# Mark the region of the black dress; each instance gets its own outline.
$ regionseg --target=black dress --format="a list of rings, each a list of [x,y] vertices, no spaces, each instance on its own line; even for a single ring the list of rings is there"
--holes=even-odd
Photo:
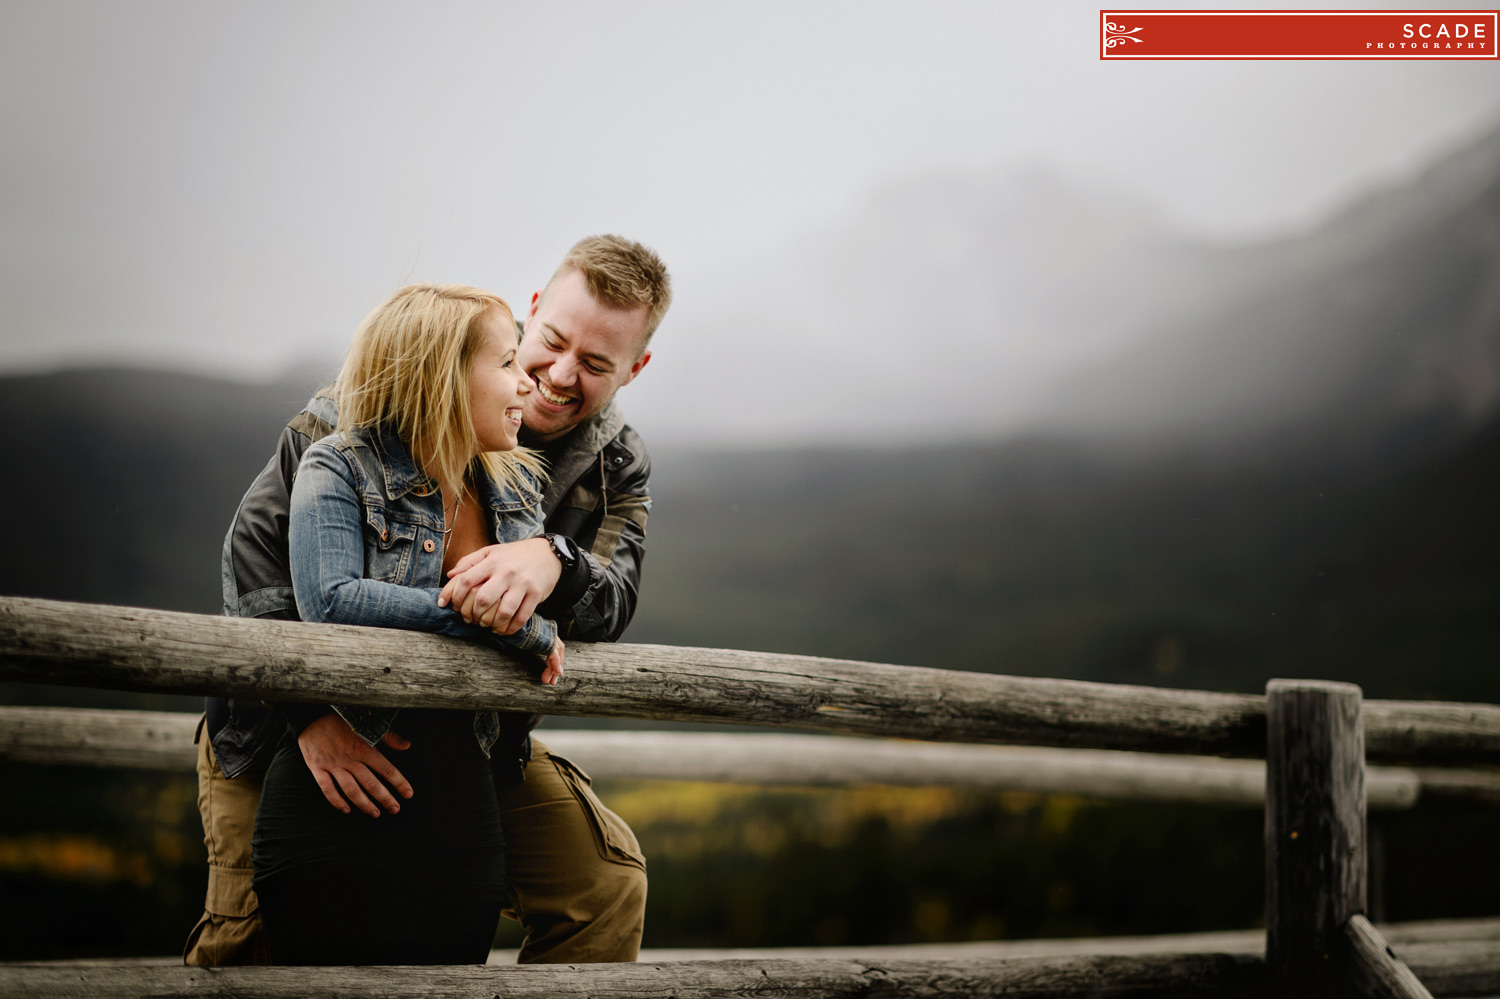
[[[253,840],[254,882],[276,964],[367,964],[482,963],[490,947],[504,896],[503,835],[490,765],[475,740],[472,711],[403,709],[393,729],[412,743],[405,752],[378,746],[413,786],[413,798],[400,799],[400,812],[372,818],[356,810],[341,814],[325,800],[291,735],[282,741],[266,775]]]

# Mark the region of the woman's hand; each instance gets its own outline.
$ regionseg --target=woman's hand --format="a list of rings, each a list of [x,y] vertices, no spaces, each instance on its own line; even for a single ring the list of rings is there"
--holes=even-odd
[[[563,673],[564,643],[562,639],[558,638],[552,651],[546,658],[544,668],[541,679],[544,684],[555,685]]]

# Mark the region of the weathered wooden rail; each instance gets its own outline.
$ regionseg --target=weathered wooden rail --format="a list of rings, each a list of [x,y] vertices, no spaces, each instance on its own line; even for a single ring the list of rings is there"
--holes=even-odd
[[[1007,969],[1000,981],[982,982],[980,994],[1068,996],[1060,987],[1099,967],[1098,958],[1137,958],[1135,986],[1149,996],[1157,986],[1181,979],[1181,957],[1217,957],[1212,963],[1199,964],[1196,982],[1180,995],[1263,994],[1265,933],[1254,930],[1148,936],[866,946],[642,951],[640,966],[668,972],[692,966],[705,978],[728,961],[750,964],[766,973],[760,988],[773,995],[773,987],[792,982],[798,995],[934,996],[933,982],[890,973],[913,969],[978,968],[981,962]],[[1500,988],[1500,918],[1386,924],[1380,930],[1396,952],[1436,996],[1488,996]],[[119,996],[182,995],[285,996],[290,990],[237,978],[231,969],[208,974],[164,959],[131,963],[124,979],[113,983]],[[368,994],[481,996],[486,999],[514,988],[513,968],[493,964],[479,974],[457,978],[394,970],[392,983]],[[122,966],[118,961],[82,960],[78,961],[0,964],[0,970],[38,972],[35,991],[20,994],[51,997],[98,994],[88,989]],[[846,974],[851,966],[883,970],[889,975],[864,994]],[[721,979],[705,988],[670,994],[723,996]],[[562,981],[560,995],[579,995],[581,984],[553,971]],[[543,991],[546,985],[522,979],[520,994]],[[627,989],[624,981],[617,981],[600,987],[605,996]],[[1096,987],[1073,995],[1121,994]]]
[[[997,743],[1265,758],[1265,697],[925,669],[791,655],[644,645],[570,646],[565,679],[555,687],[540,686],[531,665],[454,639],[381,629],[242,619],[4,596],[0,601],[0,679],[97,688],[327,702],[447,708],[500,708],[548,714],[704,721],[948,742]],[[1500,764],[1500,705],[1371,700],[1364,711],[1366,753],[1373,761],[1430,764]]]
[[[550,728],[538,733],[552,750],[582,765],[595,779],[706,781],[763,785],[840,786],[859,784],[938,786],[1064,794],[1111,800],[1171,801],[1261,808],[1265,800],[1265,766],[1261,761],[1104,750],[1055,749],[1025,746],[943,744],[813,735],[661,731],[606,731]],[[0,706],[0,761],[192,771],[196,754],[192,741],[199,715],[174,712]],[[1370,809],[1405,810],[1430,800],[1457,800],[1500,805],[1500,771],[1372,766],[1366,769],[1367,804]]]
[[[671,996],[675,999],[720,999],[730,995],[903,999],[973,996],[1012,999],[1059,999],[1063,997],[1238,997],[1283,995],[1269,985],[1261,934],[1214,934],[1201,945],[1191,935],[1163,938],[1159,950],[1140,940],[1122,948],[1107,940],[1049,941],[1059,953],[1011,955],[985,945],[954,946],[944,956],[906,956],[896,947],[859,955],[846,947],[826,956],[724,958],[713,960],[643,960],[636,964],[580,966],[497,966],[446,968],[346,968],[313,970],[288,968],[204,968],[70,964],[0,965],[0,983],[21,982],[19,989],[4,994],[15,999],[140,999],[144,997],[222,997],[226,999],[339,999],[361,997],[460,999]],[[1406,942],[1391,933],[1404,967],[1439,997],[1492,995],[1500,979],[1500,949],[1493,938]],[[1369,991],[1372,996],[1403,995],[1399,992]]]
[[[1421,945],[1403,945],[1408,964],[1365,917],[1366,759],[1432,765],[1500,763],[1500,706],[1364,701],[1357,686],[1306,681],[1272,681],[1266,697],[1019,678],[730,651],[646,646],[569,647],[568,674],[556,689],[540,686],[528,665],[457,641],[397,631],[244,620],[0,597],[0,680],[279,699],[711,721],[945,741],[1265,758],[1267,921],[1265,955],[1187,952],[853,962],[826,958],[573,967],[386,969],[184,969],[0,965],[0,994],[24,996],[115,995],[343,996],[643,995],[720,996],[750,992],[815,996],[876,995],[1135,996],[1139,995],[1422,996],[1500,991],[1494,940],[1471,947],[1450,944],[1423,984]]]

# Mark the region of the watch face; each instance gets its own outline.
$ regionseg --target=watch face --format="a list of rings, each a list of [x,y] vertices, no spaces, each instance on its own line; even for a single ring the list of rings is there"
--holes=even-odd
[[[550,539],[553,547],[560,559],[567,563],[571,563],[577,560],[577,551],[566,537],[559,535],[551,535]]]

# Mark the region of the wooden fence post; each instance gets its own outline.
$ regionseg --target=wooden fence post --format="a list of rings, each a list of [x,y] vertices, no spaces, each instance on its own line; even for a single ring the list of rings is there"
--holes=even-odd
[[[1364,914],[1367,903],[1366,811],[1362,695],[1358,686],[1334,682],[1273,680],[1267,686],[1266,860],[1267,882],[1267,972],[1273,995],[1295,997],[1359,996],[1371,999],[1432,999],[1430,992],[1395,954]]]
[[[1274,995],[1313,997],[1338,994],[1342,928],[1351,916],[1364,910],[1366,902],[1364,751],[1360,688],[1351,684],[1314,681],[1271,680],[1267,688],[1266,884],[1267,898],[1267,969]]]

